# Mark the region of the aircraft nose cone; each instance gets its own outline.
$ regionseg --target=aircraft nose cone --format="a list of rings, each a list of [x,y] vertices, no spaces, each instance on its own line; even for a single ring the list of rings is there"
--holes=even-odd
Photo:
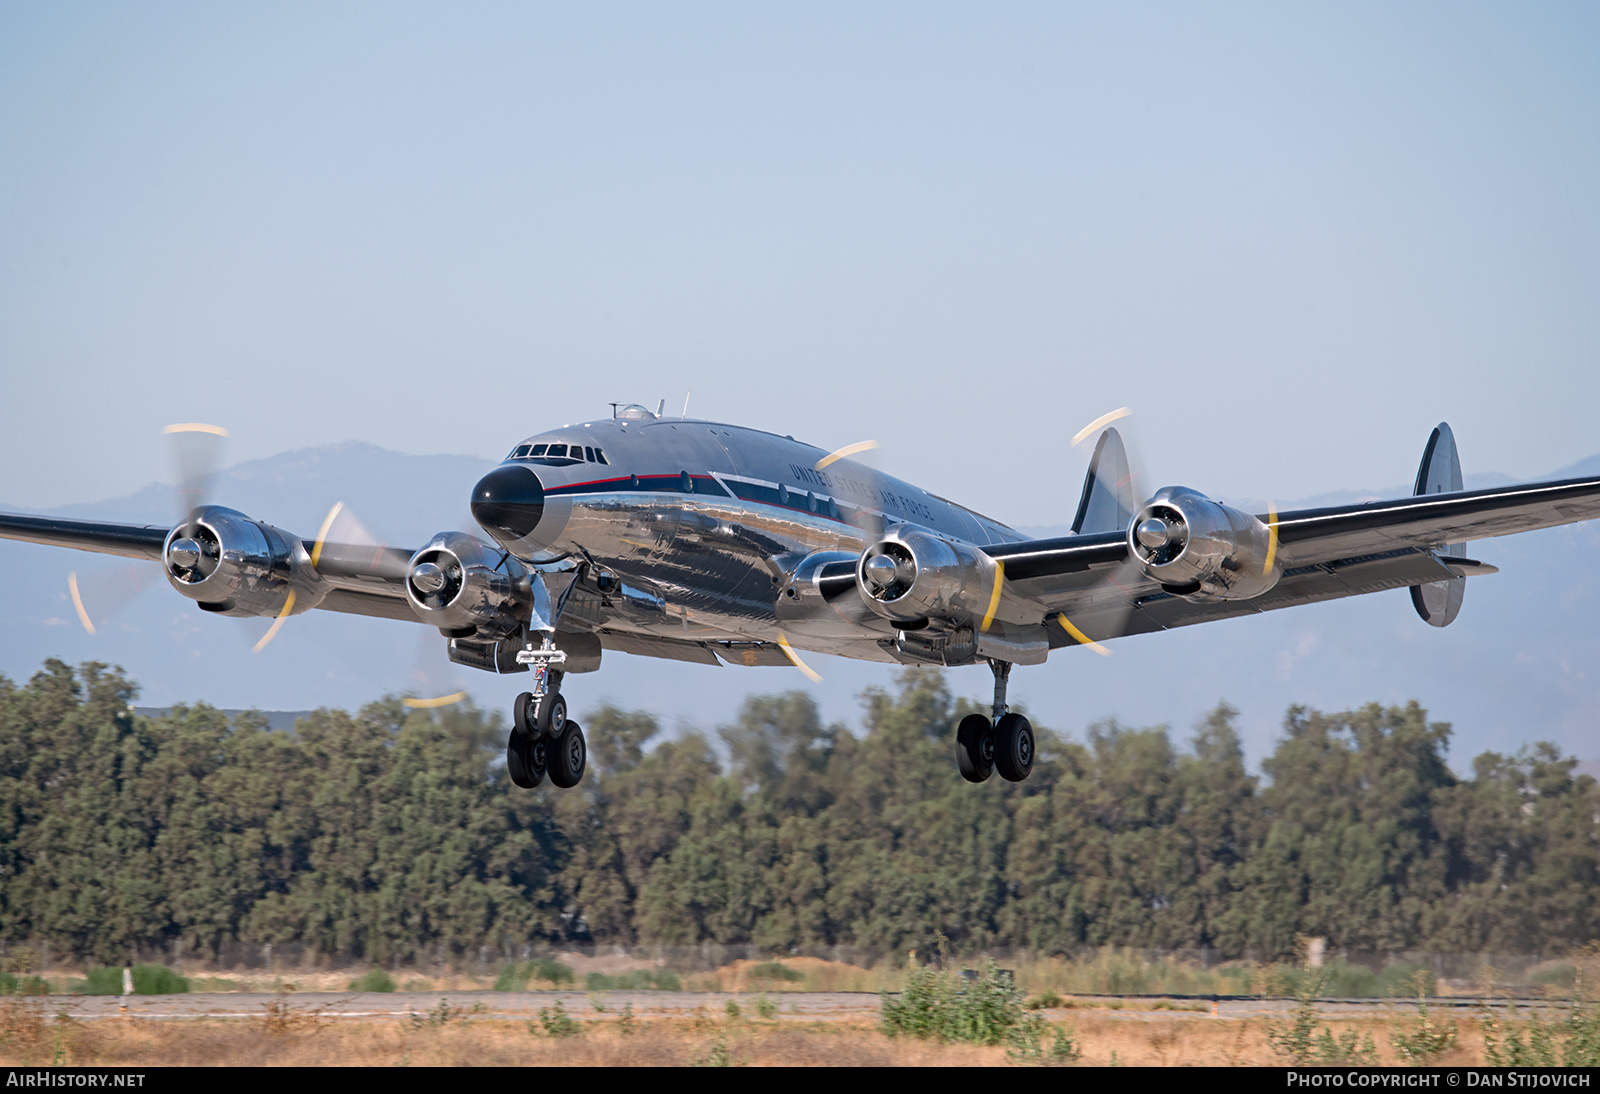
[[[514,465],[499,467],[485,475],[473,489],[471,511],[474,518],[490,535],[507,548],[531,534],[543,516],[545,495],[542,484],[536,474],[527,466]]]

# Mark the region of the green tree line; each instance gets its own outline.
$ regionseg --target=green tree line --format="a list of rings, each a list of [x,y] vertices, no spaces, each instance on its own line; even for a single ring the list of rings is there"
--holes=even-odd
[[[1352,952],[1553,953],[1600,938],[1600,789],[1548,743],[1476,758],[1470,778],[1458,778],[1444,761],[1450,730],[1416,704],[1329,714],[1293,707],[1261,777],[1247,771],[1230,707],[1218,706],[1181,749],[1166,731],[1096,724],[1080,742],[1039,729],[1040,759],[1027,783],[964,784],[954,772],[951,725],[970,710],[934,671],[905,671],[895,691],[868,691],[861,732],[823,723],[805,692],[751,697],[715,740],[694,732],[664,738],[651,715],[604,706],[585,719],[592,767],[578,791],[518,791],[505,776],[501,719],[465,704],[422,712],[385,698],[358,713],[318,710],[286,733],[197,704],[152,719],[131,712],[136,687],[114,669],[50,662],[23,687],[0,677],[0,942],[42,941],[91,961],[124,961],[134,952],[220,953],[237,944],[294,944],[323,958],[384,963],[521,954],[528,946],[559,940],[631,945],[747,945],[776,954],[844,946],[887,956],[944,936],[957,951],[1024,947],[1042,955],[1112,944],[1271,960],[1294,955],[1297,935],[1319,935]]]

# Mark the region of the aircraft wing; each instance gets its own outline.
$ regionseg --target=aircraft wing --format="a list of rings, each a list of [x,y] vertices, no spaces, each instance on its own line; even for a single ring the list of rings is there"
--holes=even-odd
[[[319,609],[415,622],[419,622],[406,597],[403,584],[411,551],[402,548],[328,543],[301,541],[308,554],[317,554],[316,572],[333,587],[317,605]],[[0,538],[17,540],[159,562],[170,527],[0,513]]]
[[[0,538],[4,538],[84,550],[159,562],[169,527],[123,524],[26,515],[0,514]]]
[[[1198,602],[1171,595],[1129,563],[1124,536],[1111,532],[991,546],[985,550],[1004,564],[1007,583],[1015,593],[1041,603],[1051,613],[1065,614],[1079,630],[1094,640],[1147,632],[1352,595],[1494,572],[1491,567],[1434,553],[1447,544],[1468,542],[1600,517],[1600,478],[1583,478],[1286,512],[1259,518],[1274,525],[1284,573],[1276,586],[1261,596],[1245,600]],[[1076,639],[1060,626],[1050,628],[1052,645],[1073,645]]]

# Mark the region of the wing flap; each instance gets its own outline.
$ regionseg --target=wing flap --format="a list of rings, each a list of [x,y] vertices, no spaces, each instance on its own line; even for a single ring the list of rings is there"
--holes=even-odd
[[[671,659],[720,666],[721,662],[704,643],[671,639],[606,629],[597,632],[603,648],[644,656]]]

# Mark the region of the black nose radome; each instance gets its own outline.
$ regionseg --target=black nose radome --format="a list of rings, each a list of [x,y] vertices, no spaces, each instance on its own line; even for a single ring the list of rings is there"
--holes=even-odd
[[[474,488],[470,509],[475,520],[506,548],[529,535],[540,521],[544,508],[544,491],[538,476],[527,466],[502,466],[485,475]]]

